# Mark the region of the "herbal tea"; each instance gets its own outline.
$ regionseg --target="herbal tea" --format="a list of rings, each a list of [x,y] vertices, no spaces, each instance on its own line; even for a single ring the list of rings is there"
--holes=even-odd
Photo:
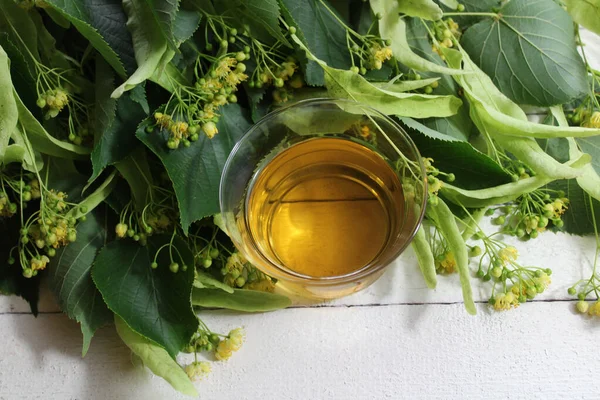
[[[399,233],[402,227],[404,200],[400,182],[395,172],[380,155],[366,147],[350,140],[335,138],[315,138],[293,145],[276,156],[265,166],[255,174],[247,196],[246,216],[251,235],[260,252],[271,261],[297,273],[314,277],[340,276],[355,271],[371,263]]]

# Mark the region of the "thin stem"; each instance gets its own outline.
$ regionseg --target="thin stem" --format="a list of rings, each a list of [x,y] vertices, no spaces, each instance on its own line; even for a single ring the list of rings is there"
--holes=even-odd
[[[495,18],[499,18],[501,16],[499,13],[487,12],[446,12],[442,15],[447,16],[486,16]]]

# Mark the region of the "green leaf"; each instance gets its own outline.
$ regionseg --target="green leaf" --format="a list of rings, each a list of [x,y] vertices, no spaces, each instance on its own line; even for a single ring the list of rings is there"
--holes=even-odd
[[[153,25],[159,27],[161,34],[165,39],[169,45],[170,49],[173,50],[176,48],[176,41],[173,34],[173,23],[176,19],[179,8],[179,4],[180,0],[142,0],[145,5],[145,8],[151,13],[152,17]]]
[[[136,66],[133,56],[133,44],[125,23],[126,17],[120,1],[112,0],[47,0],[47,4],[73,24],[76,28],[118,73],[122,78],[134,71]]]
[[[224,308],[238,311],[251,312],[261,312],[272,311],[285,308],[291,305],[291,300],[284,296],[277,294],[259,291],[239,289],[235,289],[233,293],[228,293],[219,289],[210,289],[206,288],[202,289],[195,288],[192,293],[192,302],[195,306],[219,308]]]
[[[201,19],[201,14],[196,11],[188,11],[180,8],[176,14],[175,19],[172,27],[173,35],[178,46],[179,45],[189,39],[194,33],[198,29]]]
[[[0,33],[0,44],[8,56],[9,60],[12,83],[26,106],[33,111],[36,116],[41,119],[42,115],[41,110],[37,107],[36,102],[38,97],[36,87],[36,80],[32,74],[31,68],[24,55],[15,44],[12,43],[7,33]]]
[[[335,11],[318,0],[279,0],[282,14],[288,24],[297,28],[296,34],[311,52],[319,59],[333,67],[348,70],[352,65],[346,41],[346,29],[334,18]],[[323,70],[312,60],[308,60],[305,71],[305,80],[309,85],[318,86],[323,86],[325,82]]]
[[[563,0],[567,7],[567,10],[577,24],[584,26],[587,29],[599,35],[600,35],[600,0]]]
[[[12,0],[0,0],[0,32],[6,33],[13,44],[19,48],[20,52],[39,61],[38,40],[37,28],[32,19],[31,14],[19,6]],[[31,72],[34,73],[35,71],[32,67]]]
[[[245,17],[259,24],[267,31],[270,36],[284,44],[290,46],[288,39],[286,38],[281,29],[279,20],[280,16],[280,8],[277,0],[241,0],[242,7],[241,11]]]
[[[112,123],[115,116],[116,100],[111,98],[111,94],[114,90],[115,86],[115,75],[113,70],[107,62],[102,57],[96,57],[95,62],[95,83],[94,87],[95,91],[94,118],[95,125],[94,134],[94,144],[97,145],[101,138],[103,133]]]
[[[26,137],[36,151],[53,156],[66,158],[79,159],[87,158],[90,152],[88,148],[61,141],[55,138],[49,134],[23,103],[16,92],[13,87],[13,95],[17,105],[19,121]]]
[[[267,114],[268,110],[268,105],[264,103],[268,102],[263,99],[266,92],[267,91],[265,87],[258,89],[251,89],[246,86],[244,86],[247,95],[250,108],[251,112],[251,120],[255,123]]]
[[[437,118],[433,117],[420,121],[425,125],[439,132],[442,132],[460,140],[468,140],[471,135],[474,131],[475,127],[469,116],[469,104],[465,102],[455,115],[447,117]],[[407,21],[407,40],[413,52],[422,58],[445,67],[445,63],[438,54],[433,52],[425,22],[418,18],[412,18]],[[424,78],[430,78],[439,77],[439,86],[434,90],[435,94],[448,95],[453,95],[457,96],[459,92],[459,88],[451,75],[437,73],[430,71],[422,71],[420,75]]]
[[[429,129],[415,121],[407,118],[401,119],[422,156],[433,158],[435,167],[446,173],[454,173],[456,178],[452,185],[471,190],[486,188],[512,182],[511,176],[497,163],[488,156],[478,151],[467,142],[455,140],[448,136]]]
[[[398,11],[412,17],[417,17],[429,20],[435,21],[441,19],[443,15],[443,12],[439,6],[432,0],[397,0],[398,4]]]
[[[93,172],[90,181],[94,180],[106,167],[124,159],[136,148],[139,143],[135,135],[136,130],[138,125],[147,115],[140,104],[132,100],[128,93],[116,100],[116,108],[112,116],[108,115],[99,140],[94,147],[91,157]],[[109,98],[108,101],[113,100]]]
[[[588,89],[586,68],[576,49],[572,20],[565,10],[552,0],[512,0],[500,9],[498,17],[485,19],[466,30],[461,40],[461,44],[481,69],[490,76],[501,92],[517,103],[541,106],[548,106],[565,103],[585,93]]]
[[[594,226],[591,211],[592,206],[597,221],[600,216],[600,201],[591,198],[579,185],[575,180],[559,180],[548,185],[551,189],[564,191],[565,195],[569,200],[569,206],[562,218],[564,225],[562,230],[568,233],[579,235],[586,235],[594,233]]]
[[[467,28],[474,23],[480,21],[483,17],[476,13],[487,12],[491,10],[500,8],[501,4],[504,0],[460,0],[458,3],[462,4],[465,8],[464,12],[457,15],[453,15],[451,18],[460,25],[463,30]],[[457,12],[457,5],[449,4],[451,2],[455,2],[452,0],[437,0],[437,1],[445,12]]]
[[[181,367],[169,355],[164,349],[156,344],[140,335],[130,328],[125,321],[117,316],[115,316],[115,324],[117,332],[120,337],[133,353],[137,355],[148,368],[156,375],[164,379],[176,390],[188,396],[198,397],[198,393],[190,379]]]
[[[193,280],[193,256],[184,241],[176,237],[173,243],[176,250],[172,251],[174,260],[180,264],[180,270],[176,273],[171,272],[169,268],[171,261],[168,248],[163,248],[157,259],[159,266],[156,270],[151,268],[151,263],[159,247],[172,239],[168,236],[153,236],[148,239],[148,246],[143,246],[131,240],[119,240],[111,242],[101,249],[92,268],[92,277],[105,302],[112,311],[125,320],[130,327],[140,334],[165,348],[173,358],[188,344],[191,337],[197,329],[198,323],[190,302],[191,291]],[[190,266],[185,272],[181,266],[184,264]]]
[[[59,251],[48,267],[50,288],[58,299],[61,310],[67,314],[69,318],[77,320],[80,324],[83,335],[83,345],[82,353],[84,357],[89,348],[90,342],[95,332],[100,327],[113,321],[113,315],[105,304],[91,277],[91,269],[98,250],[105,244],[107,229],[104,214],[93,211],[85,222],[80,222],[77,228],[77,240]]]
[[[398,0],[370,0],[371,7],[374,13],[380,13],[382,18],[379,22],[379,31],[382,38],[391,40],[391,48],[395,58],[401,63],[412,69],[419,71],[430,71],[448,74],[454,74],[460,72],[428,60],[418,55],[412,51],[407,39],[407,29],[405,19],[400,16],[399,5]]]
[[[199,140],[195,142],[188,148],[183,147],[173,151],[169,150],[166,145],[166,133],[155,131],[149,134],[145,130],[147,126],[154,125],[152,121],[146,120],[138,127],[137,136],[144,144],[158,156],[164,165],[172,181],[179,205],[182,229],[186,232],[191,223],[205,217],[219,212],[218,195],[221,174],[226,160],[234,145],[243,135],[250,126],[249,118],[244,110],[238,104],[231,104],[223,107],[219,110],[220,116],[217,126],[219,132],[212,140],[201,134]]]
[[[142,211],[147,204],[148,194],[153,182],[153,178],[147,158],[145,147],[139,146],[128,156],[114,165],[129,185],[134,202],[138,211]]]
[[[10,138],[18,123],[18,113],[16,101],[13,95],[9,61],[8,56],[4,50],[0,45],[0,165],[4,164],[4,159]]]
[[[574,139],[577,143],[582,151],[591,155],[592,160],[591,164],[596,172],[596,173],[600,174],[600,136],[593,136],[595,137],[580,138]]]
[[[153,5],[151,0],[123,0],[123,7],[128,17],[127,28],[131,34],[137,65],[135,72],[120,86],[112,93],[112,97],[119,98],[124,92],[132,89],[152,76],[156,70],[167,64],[175,53],[169,48],[170,44],[174,45],[169,22],[174,19],[177,6],[177,0],[156,0]]]

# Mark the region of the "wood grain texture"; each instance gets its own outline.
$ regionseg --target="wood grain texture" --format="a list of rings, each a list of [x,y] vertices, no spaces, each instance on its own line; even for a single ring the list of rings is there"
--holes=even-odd
[[[201,398],[208,399],[399,399],[449,399],[506,398],[519,399],[586,398],[589,394],[600,393],[600,380],[591,379],[600,366],[600,360],[592,349],[600,329],[600,322],[572,314],[572,303],[547,303],[540,302],[505,313],[490,313],[485,305],[478,305],[479,317],[472,317],[465,313],[461,305],[414,305],[304,309],[290,309],[274,313],[235,316],[216,311],[204,313],[204,321],[214,329],[225,331],[243,324],[247,331],[247,342],[228,363],[214,363],[211,375],[197,385]],[[128,350],[118,341],[113,328],[102,329],[95,339],[85,360],[80,358],[80,339],[77,326],[62,315],[43,315],[36,319],[29,315],[2,315],[0,319],[0,337],[6,338],[0,349],[0,399],[180,399],[166,383],[132,364]]]

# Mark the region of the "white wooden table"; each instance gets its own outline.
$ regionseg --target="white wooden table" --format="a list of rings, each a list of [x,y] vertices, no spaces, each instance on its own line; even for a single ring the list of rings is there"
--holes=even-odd
[[[590,274],[595,248],[594,238],[547,233],[527,243],[511,240],[520,251],[522,264],[553,268],[552,283],[544,294],[516,309],[501,313],[491,311],[487,305],[490,288],[473,279],[478,316],[470,316],[464,310],[457,276],[440,277],[436,291],[427,289],[417,268],[414,254],[410,251],[401,256],[379,281],[364,292],[323,305],[299,306],[268,314],[241,314],[219,311],[201,312],[202,319],[215,330],[226,332],[234,327],[245,326],[248,341],[227,363],[213,363],[213,372],[196,386],[202,399],[391,399],[568,398],[600,398],[598,338],[600,334],[600,320],[578,315],[566,290],[574,282]],[[94,338],[87,356],[81,359],[81,334],[77,324],[61,314],[48,291],[43,291],[39,317],[33,318],[25,301],[15,297],[0,297],[0,399],[177,399],[186,397],[178,394],[163,380],[132,364],[129,351],[120,341],[112,327],[101,329]],[[587,50],[600,61],[600,47]],[[597,43],[599,38],[586,34],[586,43]]]

